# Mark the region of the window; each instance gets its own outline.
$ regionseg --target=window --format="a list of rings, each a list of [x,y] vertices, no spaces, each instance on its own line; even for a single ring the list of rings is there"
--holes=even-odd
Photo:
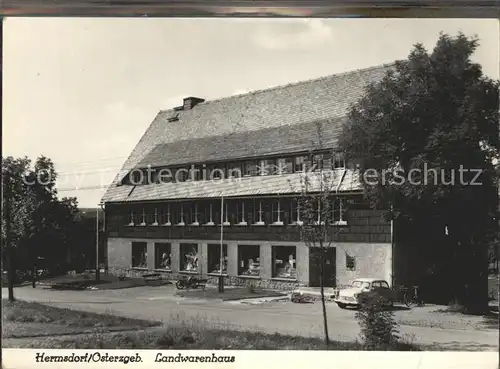
[[[175,175],[176,182],[184,182],[188,180],[189,172],[190,171],[186,168],[181,168],[176,170]]]
[[[179,226],[184,226],[185,224],[185,217],[186,215],[184,211],[184,204],[181,203],[179,207],[178,208],[179,212],[177,217],[178,221],[176,225]]]
[[[259,170],[259,174],[262,175],[269,175],[274,174],[276,166],[276,160],[272,159],[266,159],[260,161]]]
[[[248,161],[244,163],[243,168],[243,175],[246,176],[254,176],[258,175],[258,162],[256,161]]]
[[[164,269],[170,271],[171,269],[171,244],[169,243],[155,243],[155,269]]]
[[[255,222],[252,224],[255,225],[265,225],[264,218],[264,211],[262,201],[258,201],[255,207],[254,208],[254,216]]]
[[[253,276],[257,277],[260,276],[260,245],[238,245],[238,274],[244,276]]]
[[[296,279],[297,276],[296,271],[296,246],[273,246],[272,250],[273,270],[273,274],[272,274],[274,278],[287,278]]]
[[[152,225],[154,226],[158,226],[159,222],[158,224],[158,210],[155,206],[154,211],[153,217],[153,221]]]
[[[334,160],[333,167],[336,168],[345,168],[345,158],[343,154],[344,153],[335,153],[334,156]]]
[[[317,154],[313,156],[313,162],[314,170],[318,171],[322,169],[323,169],[323,154]]]
[[[208,252],[208,267],[209,273],[220,274],[221,249],[220,244],[207,244]],[[227,264],[228,258],[227,245],[223,243],[223,253],[222,257],[223,261],[222,268],[222,273],[225,274],[227,273]]]
[[[227,174],[228,178],[238,178],[242,177],[242,165],[240,164],[229,164],[227,170]]]
[[[223,225],[225,226],[229,226],[231,224],[229,220],[229,208],[228,203],[226,200],[224,203],[224,209],[223,220],[224,218]]]
[[[283,225],[284,212],[282,207],[281,200],[280,201],[279,199],[272,202],[272,221],[273,225]]]
[[[131,226],[134,226],[135,224],[135,212],[131,209],[129,216],[129,224],[127,225]]]
[[[170,208],[170,204],[167,204],[164,210],[162,224],[165,226],[171,226],[171,219]]]
[[[141,268],[147,268],[147,243],[145,242],[132,242],[132,267]]]
[[[236,224],[239,225],[243,225],[241,226],[247,225],[246,216],[245,212],[249,205],[245,206],[246,205],[244,201],[238,201],[236,204]]]
[[[196,166],[192,165],[190,169],[189,178],[189,180],[196,181],[202,180],[203,168],[199,166]]]
[[[211,203],[206,204],[205,209],[205,218],[207,222],[203,225],[208,226],[213,226],[215,225],[214,218],[215,215],[214,206],[216,206],[213,202],[209,202]]]
[[[355,257],[351,256],[346,252],[345,254],[346,256],[346,269],[349,270],[354,271],[356,268],[356,261]]]
[[[344,200],[342,199],[333,199],[331,205],[331,209],[330,209],[332,213],[330,217],[330,220],[331,224],[341,225],[345,225],[347,224],[346,219],[346,210],[344,204]]]
[[[198,209],[198,205],[196,202],[195,204],[191,204],[189,207],[190,223],[191,226],[199,226],[200,224],[199,219],[200,215]]]
[[[207,179],[212,180],[217,180],[225,178],[225,167],[221,165],[217,166],[214,165],[207,168],[208,170],[207,175]]]
[[[143,209],[142,212],[141,217],[141,221],[140,226],[146,226],[147,222],[147,214],[145,209]]]
[[[304,223],[301,219],[301,209],[300,204],[297,200],[293,200],[291,203],[291,214],[290,212],[291,217],[290,217],[292,226],[293,225],[301,225]]]
[[[306,157],[304,156],[299,156],[294,158],[294,172],[302,172],[304,171],[306,167],[305,165],[306,161]]]
[[[293,171],[293,159],[291,158],[282,158],[277,160],[276,169],[276,174],[280,175],[281,174],[285,174],[292,173]]]
[[[193,244],[181,243],[180,246],[181,259],[180,262],[180,271],[198,272],[199,261],[198,248],[198,244]]]

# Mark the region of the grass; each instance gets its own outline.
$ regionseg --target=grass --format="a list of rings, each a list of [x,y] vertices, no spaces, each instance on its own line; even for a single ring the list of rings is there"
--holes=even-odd
[[[161,322],[153,322],[116,316],[109,314],[100,314],[84,312],[54,307],[32,302],[19,301],[9,302],[6,300],[2,300],[2,317],[3,323],[2,330],[4,338],[11,337],[28,336],[69,334],[86,331],[90,328],[95,329],[125,327],[133,328],[159,326]]]
[[[176,295],[182,297],[192,298],[209,299],[216,299],[224,301],[238,300],[247,299],[257,298],[274,297],[286,297],[286,295],[282,293],[273,291],[263,290],[258,289],[252,290],[245,288],[226,288],[223,293],[218,292],[218,288],[209,288],[204,290],[202,289],[186,290],[182,290],[176,291]]]
[[[100,281],[95,281],[95,275],[87,274],[83,274],[79,275],[73,276],[66,275],[42,281],[40,283],[51,286],[52,289],[63,290],[84,290],[90,288],[105,290],[130,288],[143,286],[160,285],[171,284],[171,282],[166,280],[147,281],[142,278],[127,278],[121,279],[115,276],[109,275],[101,275]]]
[[[321,339],[277,334],[265,334],[247,331],[240,331],[228,329],[216,323],[210,323],[202,317],[187,317],[177,314],[170,319],[171,323],[164,327],[141,331],[113,333],[95,333],[70,337],[57,337],[34,340],[3,341],[3,347],[70,349],[189,349],[196,350],[205,349],[215,350],[219,349],[232,350],[325,350],[325,345]],[[332,341],[327,350],[363,350],[363,345],[358,342],[348,342]],[[418,347],[409,342],[401,342],[393,350],[412,351],[419,351]]]

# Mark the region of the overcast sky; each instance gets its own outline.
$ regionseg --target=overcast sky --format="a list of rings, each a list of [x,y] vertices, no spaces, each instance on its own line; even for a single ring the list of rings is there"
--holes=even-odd
[[[96,207],[105,189],[61,191],[68,188],[105,185],[110,182],[159,110],[180,105],[184,96],[195,96],[210,99],[385,63],[406,57],[413,44],[420,41],[430,50],[434,46],[440,31],[455,35],[461,30],[467,35],[477,35],[482,43],[474,58],[482,64],[486,74],[494,78],[499,78],[499,26],[496,20],[435,19],[405,20],[362,19],[356,20],[204,19],[181,19],[27,18],[9,18],[4,23],[3,155],[28,156],[33,159],[42,154],[52,159],[61,175],[59,185],[61,196],[77,196],[82,207]]]

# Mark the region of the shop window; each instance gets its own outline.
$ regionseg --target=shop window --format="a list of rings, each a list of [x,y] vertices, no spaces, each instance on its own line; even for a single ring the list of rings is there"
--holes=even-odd
[[[170,272],[171,268],[171,244],[169,243],[155,243],[155,269],[164,269]]]
[[[181,243],[180,246],[181,259],[180,262],[181,263],[180,268],[181,271],[198,272],[199,263],[198,244],[193,244]]]
[[[352,271],[354,271],[356,268],[356,261],[355,257],[350,255],[346,253],[345,252],[346,260],[346,269]]]
[[[296,246],[273,246],[272,252],[273,268],[273,278],[287,278],[296,279],[297,275],[296,270]]]
[[[145,242],[132,242],[132,267],[143,268],[147,268],[147,243]]]
[[[238,245],[238,274],[244,276],[252,276],[256,277],[260,276],[260,245]]]
[[[220,274],[221,249],[220,244],[207,244],[208,252],[208,267],[209,273]],[[222,273],[227,275],[227,266],[228,256],[227,245],[223,243],[223,254]]]

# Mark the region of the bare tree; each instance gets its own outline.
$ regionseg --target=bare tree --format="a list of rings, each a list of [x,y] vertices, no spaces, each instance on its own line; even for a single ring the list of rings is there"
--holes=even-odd
[[[293,191],[298,194],[296,199],[297,207],[297,225],[301,227],[301,238],[312,253],[317,253],[319,266],[320,288],[323,318],[325,346],[329,347],[329,339],[325,295],[325,255],[331,247],[342,223],[342,213],[348,203],[339,198],[338,191],[345,173],[345,169],[332,169],[332,162],[336,153],[332,151],[328,152],[323,147],[322,136],[323,138],[322,125],[318,122],[317,127],[318,141],[315,150],[310,152],[306,161],[304,170],[299,175],[298,183],[292,183]]]

